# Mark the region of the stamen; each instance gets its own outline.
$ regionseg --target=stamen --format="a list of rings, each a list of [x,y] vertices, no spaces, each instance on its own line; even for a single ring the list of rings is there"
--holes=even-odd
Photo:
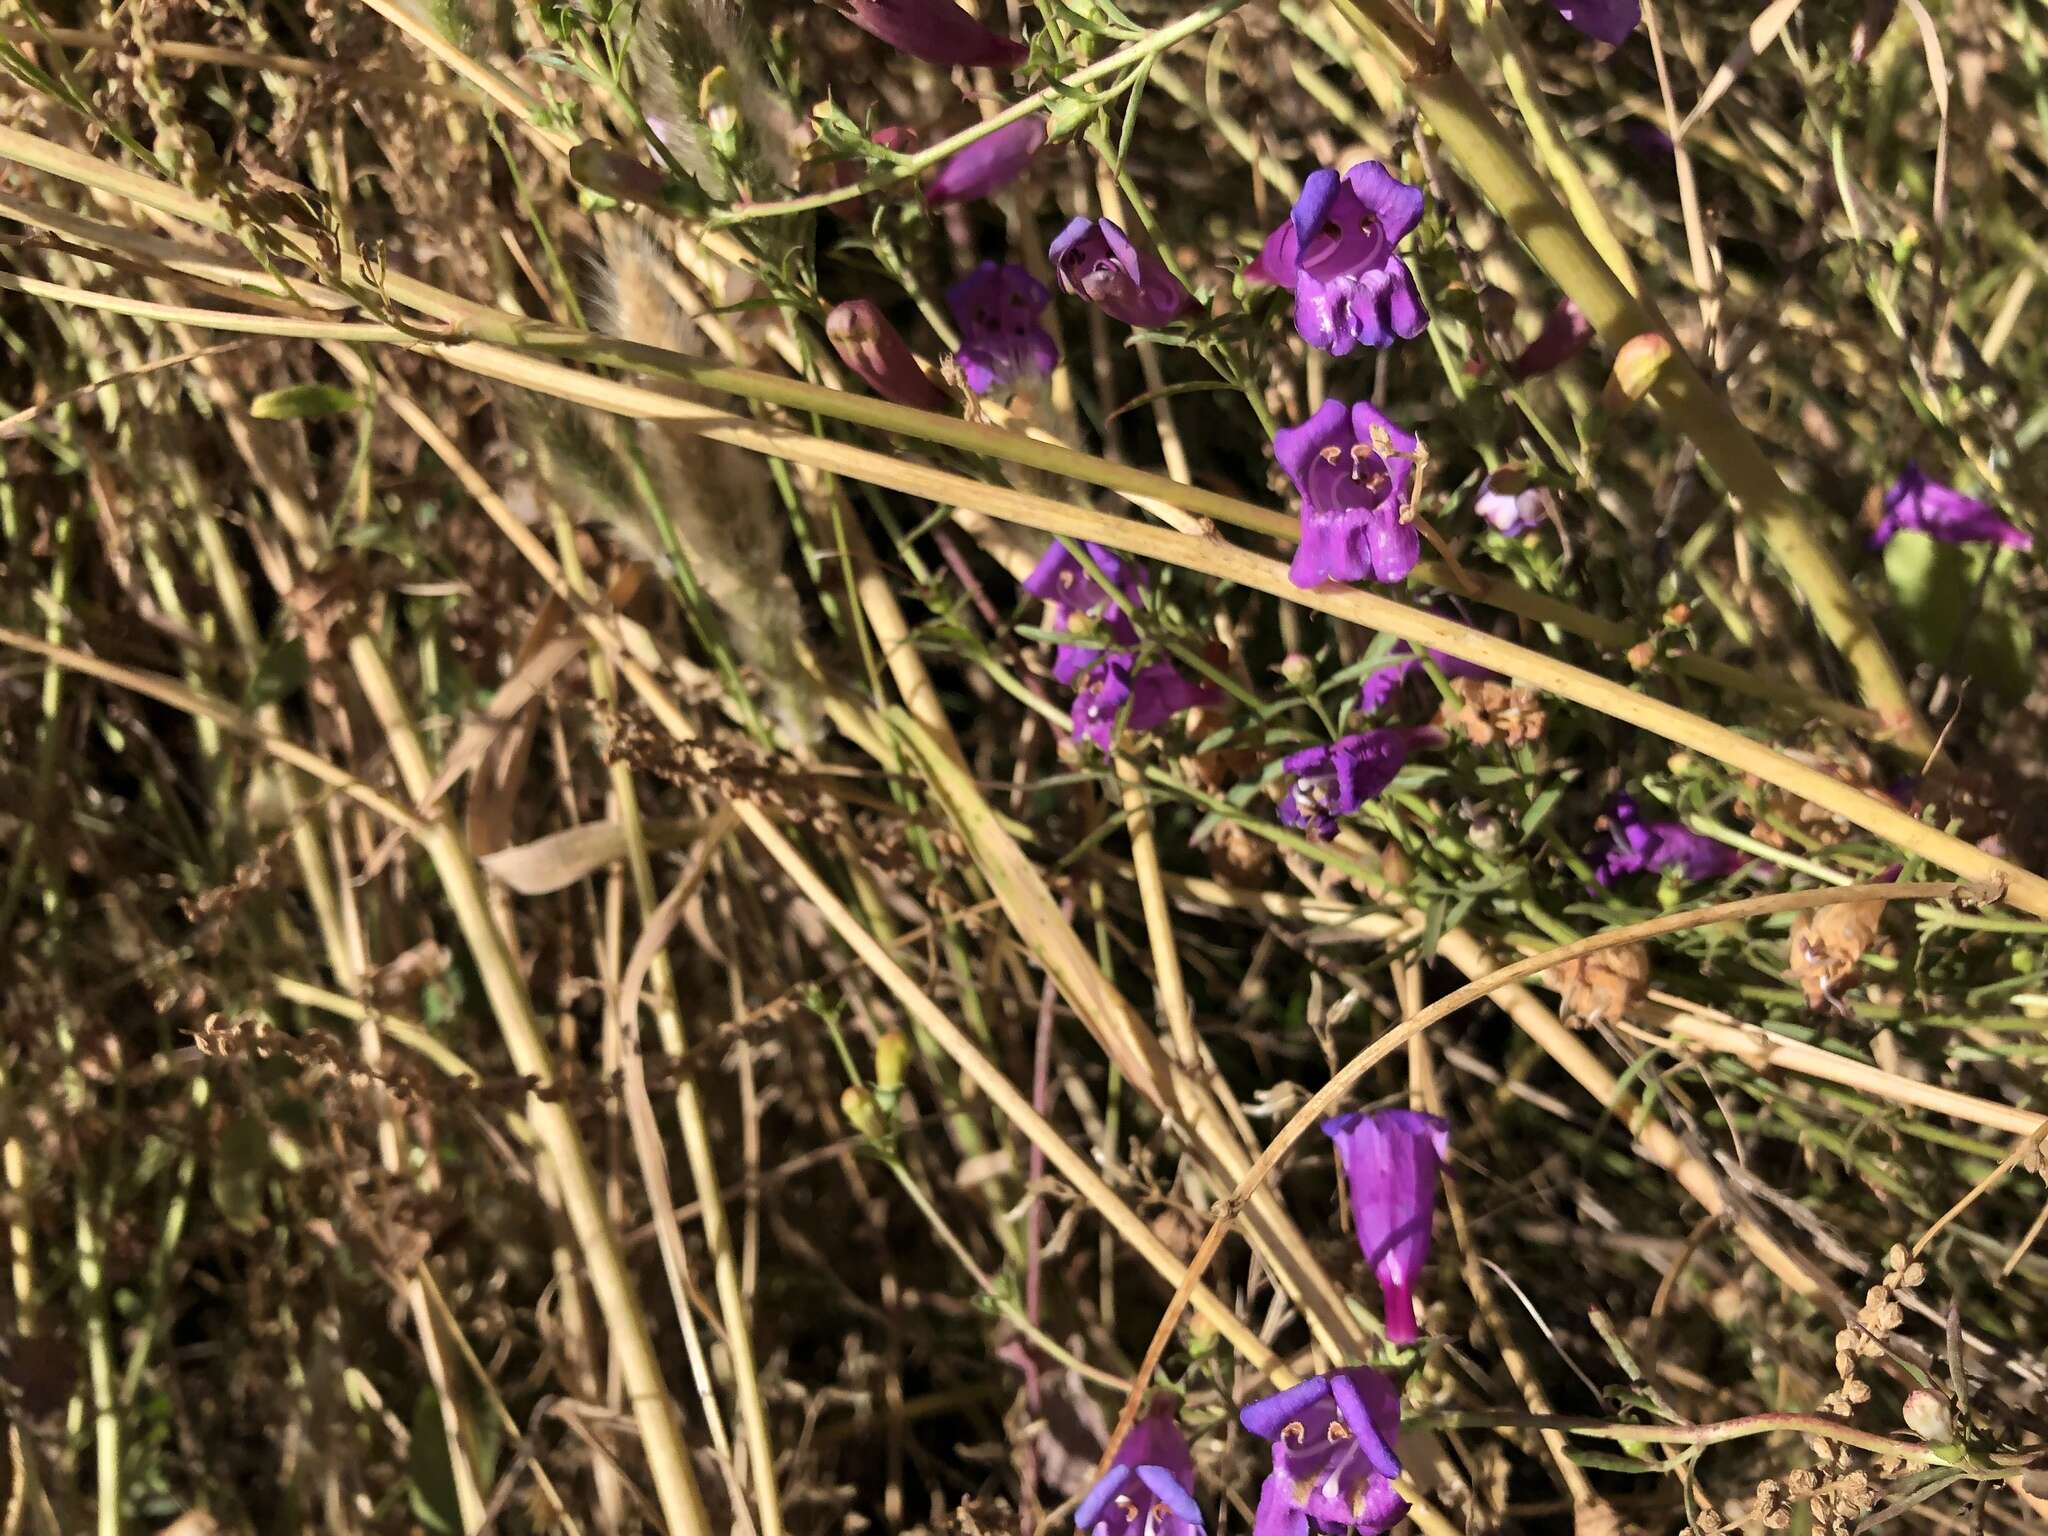
[[[1293,1445],[1300,1445],[1305,1441],[1306,1435],[1305,1427],[1298,1421],[1291,1421],[1283,1427],[1281,1434],[1283,1441]]]
[[[1327,1440],[1332,1443],[1340,1443],[1352,1438],[1351,1434],[1346,1426],[1340,1421],[1333,1420],[1327,1427],[1326,1436]]]

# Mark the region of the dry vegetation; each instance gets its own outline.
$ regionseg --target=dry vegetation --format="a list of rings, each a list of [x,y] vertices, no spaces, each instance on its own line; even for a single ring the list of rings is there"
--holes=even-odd
[[[1669,6],[1611,55],[1534,0],[1442,5],[1011,0],[981,13],[1036,52],[1019,73],[917,63],[818,4],[169,0],[0,0],[0,1406],[0,1531],[1032,1532],[1065,1524],[1124,1408],[1158,1387],[1178,1396],[1210,1532],[1248,1530],[1266,1455],[1235,1411],[1285,1373],[1382,1358],[1379,1297],[1309,1105],[1417,1104],[1452,1121],[1452,1160],[1404,1393],[1406,1488],[1423,1531],[2025,1530],[2048,1520],[2043,1132],[2048,939],[2045,589],[2036,552],[1865,537],[1907,460],[2040,528],[2048,11],[2038,0],[1771,4],[1749,58],[1745,7]],[[1424,336],[1336,360],[1302,345],[1286,301],[1240,276],[1311,170],[1369,156],[1428,191],[1407,255],[1434,319]],[[1199,300],[1174,324],[1141,333],[1064,294],[1046,315],[1064,360],[1045,389],[963,399],[946,288],[990,256],[1034,269],[1069,215],[1119,212]],[[1298,503],[1268,440],[1327,396],[1373,399],[1427,448],[1416,503],[1437,545],[1407,585],[1298,592],[1285,578]],[[1045,612],[1016,586],[1055,532],[1143,559],[1145,651],[1215,685],[1214,702],[1103,752],[1073,745]],[[1282,825],[1283,756],[1331,740],[1400,635],[1508,676],[1414,675],[1380,722],[1442,730],[1330,843]],[[927,148],[1052,82],[1053,144],[994,197],[925,209],[869,134],[909,123]],[[1719,879],[1594,879],[1620,793],[1750,859]],[[826,343],[830,307],[877,302],[941,385],[929,414],[875,399]],[[1519,465],[1549,497],[1536,532],[1504,536],[1473,515],[1483,477]],[[1551,372],[1511,366],[1565,292],[1602,336]],[[1661,313],[1698,374],[1659,352],[1610,265]],[[1677,157],[1656,140],[1710,96]]]

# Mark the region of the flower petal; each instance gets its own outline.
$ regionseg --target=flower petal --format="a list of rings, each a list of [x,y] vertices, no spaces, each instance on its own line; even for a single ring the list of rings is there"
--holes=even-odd
[[[1336,171],[1320,167],[1306,178],[1290,215],[1290,223],[1297,236],[1297,248],[1306,248],[1316,237],[1343,183]]]
[[[986,198],[1021,177],[1046,141],[1047,128],[1044,116],[1032,116],[1000,128],[948,158],[924,188],[926,205],[936,207]]]
[[[1014,68],[1021,66],[1030,54],[1023,44],[989,30],[951,0],[845,0],[845,13],[854,24],[904,53],[936,64]]]
[[[1307,1408],[1329,1396],[1330,1389],[1327,1377],[1317,1375],[1294,1386],[1244,1405],[1239,1414],[1241,1425],[1251,1433],[1267,1440],[1277,1439],[1287,1424],[1297,1420]]]
[[[1366,161],[1350,168],[1344,175],[1344,182],[1380,223],[1389,242],[1398,243],[1420,224],[1424,206],[1424,194],[1421,188],[1403,183],[1378,161]]]
[[[1352,411],[1334,397],[1326,400],[1307,421],[1297,426],[1281,429],[1275,433],[1273,442],[1276,458],[1299,490],[1305,489],[1309,466],[1325,447],[1346,447],[1359,438],[1351,429]]]

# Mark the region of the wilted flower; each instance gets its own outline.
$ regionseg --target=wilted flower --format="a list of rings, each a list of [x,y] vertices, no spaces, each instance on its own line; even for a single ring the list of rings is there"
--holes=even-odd
[[[946,411],[952,402],[923,372],[906,342],[876,304],[864,298],[836,304],[827,315],[826,334],[839,358],[877,394],[896,403],[927,410]]]
[[[925,203],[934,207],[989,197],[1021,176],[1046,142],[1047,124],[1043,116],[1031,116],[997,129],[946,159],[924,188]]]
[[[1675,155],[1676,143],[1665,129],[1645,119],[1632,118],[1622,124],[1621,131],[1624,139],[1638,156],[1660,165],[1667,164]]]
[[[1366,1536],[1391,1529],[1409,1508],[1391,1484],[1403,1469],[1395,1450],[1400,1414],[1399,1392],[1384,1376],[1367,1368],[1354,1367],[1320,1375],[1245,1406],[1239,1414],[1245,1429],[1271,1442],[1273,1469],[1263,1484],[1252,1536],[1308,1536],[1309,1531],[1347,1530]]]
[[[1429,320],[1409,268],[1395,248],[1420,222],[1423,206],[1422,190],[1401,182],[1379,162],[1362,162],[1342,174],[1323,168],[1307,177],[1289,220],[1270,235],[1246,277],[1293,289],[1297,332],[1310,344],[1342,357],[1358,346],[1380,347],[1421,334]]]
[[[1108,1470],[1093,1486],[1075,1510],[1073,1524],[1083,1536],[1190,1536],[1205,1529],[1193,1495],[1194,1471],[1189,1448],[1175,1420],[1170,1400],[1162,1399],[1133,1428],[1118,1447]]]
[[[1193,302],[1181,282],[1153,255],[1139,250],[1114,221],[1076,216],[1050,244],[1048,255],[1063,291],[1085,297],[1115,319],[1136,326],[1155,328],[1169,323]]]
[[[1543,526],[1548,493],[1517,472],[1501,471],[1490,475],[1482,485],[1474,504],[1475,512],[1500,533],[1515,537]]]
[[[1412,1343],[1417,1337],[1413,1303],[1413,1287],[1430,1254],[1431,1228],[1443,1162],[1448,1154],[1450,1125],[1439,1117],[1411,1110],[1391,1109],[1332,1117],[1321,1128],[1336,1145],[1346,1170],[1358,1240],[1382,1287],[1387,1337],[1391,1343]]]
[[[1870,539],[1872,548],[1883,548],[1897,533],[1912,531],[1946,543],[1991,542],[2014,548],[2031,548],[2032,537],[1999,514],[1991,505],[1926,476],[1916,464],[1909,463],[1884,497],[1884,517]]]
[[[1640,0],[1550,0],[1553,6],[1564,21],[1585,34],[1610,45],[1622,44],[1635,30],[1641,21]]]
[[[1189,681],[1171,662],[1163,661],[1140,668],[1131,654],[1112,653],[1098,665],[1080,675],[1071,709],[1071,728],[1075,743],[1090,742],[1105,752],[1110,751],[1119,728],[1137,731],[1154,729],[1182,712],[1222,701],[1220,691],[1208,684]]]
[[[1028,58],[1028,48],[987,28],[951,0],[841,0],[841,10],[854,24],[893,47],[916,58],[943,65],[980,66],[1015,69]]]
[[[1644,821],[1635,800],[1625,795],[1618,798],[1609,814],[1613,845],[1596,866],[1595,879],[1604,887],[1619,877],[1648,870],[1677,869],[1686,881],[1697,882],[1723,878],[1747,862],[1746,857],[1730,846],[1691,830],[1678,821]]]
[[[1105,591],[1068,547],[1056,539],[1021,584],[1026,592],[1054,606],[1054,626],[1063,632],[1075,631],[1077,618],[1085,620],[1081,628],[1095,631],[1102,638],[1099,644],[1062,644],[1055,655],[1055,679],[1066,685],[1101,660],[1105,649],[1134,646],[1139,638],[1126,609],[1147,580],[1144,568],[1097,544],[1083,543],[1089,558],[1122,598]]]
[[[1584,350],[1594,337],[1593,327],[1573,301],[1567,298],[1560,301],[1551,311],[1537,335],[1519,355],[1508,363],[1507,370],[1514,379],[1524,379],[1554,370]]]
[[[1417,439],[1391,423],[1367,401],[1348,406],[1331,398],[1305,423],[1275,433],[1274,445],[1277,458],[1301,494],[1302,538],[1289,567],[1294,585],[1309,589],[1326,581],[1403,581],[1420,558],[1419,532],[1404,517]]]
[[[1379,729],[1346,736],[1331,745],[1311,748],[1289,755],[1281,765],[1295,780],[1278,806],[1280,821],[1324,842],[1336,836],[1342,819],[1382,793],[1390,785],[1414,748],[1440,743],[1442,735],[1429,727],[1415,730]]]
[[[1628,943],[1581,955],[1546,973],[1560,991],[1560,1016],[1567,1025],[1581,1029],[1625,1018],[1647,994],[1651,973],[1649,950],[1641,943]]]
[[[1056,344],[1038,321],[1051,299],[1049,291],[1021,266],[987,261],[946,290],[946,300],[964,340],[956,356],[969,388],[979,395],[1045,376],[1059,360]]]

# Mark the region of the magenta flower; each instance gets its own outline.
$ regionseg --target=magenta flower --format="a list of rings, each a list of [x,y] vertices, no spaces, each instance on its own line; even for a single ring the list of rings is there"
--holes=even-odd
[[[1563,20],[1581,32],[1603,43],[1618,45],[1627,40],[1641,22],[1640,0],[1551,0],[1551,4]]]
[[[991,31],[950,0],[841,0],[840,9],[853,23],[889,45],[916,58],[943,65],[974,66],[1015,69],[1029,58],[1026,46]]]
[[[2020,549],[2031,548],[2032,537],[2002,516],[1990,504],[1928,477],[1911,461],[1886,493],[1883,518],[1870,540],[1872,548],[1883,548],[1899,532],[1917,532],[1946,543],[1989,542]]]
[[[1277,432],[1274,439],[1275,454],[1301,495],[1301,540],[1289,568],[1294,585],[1310,589],[1326,581],[1403,581],[1419,560],[1421,538],[1403,511],[1411,480],[1416,438],[1393,424],[1367,401],[1350,406],[1331,398],[1304,424]]]
[[[1109,1468],[1084,1497],[1073,1516],[1075,1530],[1085,1536],[1194,1536],[1204,1530],[1203,1518],[1193,1496],[1194,1470],[1189,1448],[1175,1420],[1171,1401],[1163,1398],[1134,1427],[1119,1446]]]
[[[1163,661],[1140,668],[1129,653],[1111,653],[1105,660],[1080,675],[1071,710],[1071,726],[1074,743],[1091,742],[1105,752],[1110,751],[1120,729],[1137,732],[1155,729],[1182,712],[1220,702],[1221,694],[1214,686],[1187,680],[1171,662]]]
[[[956,356],[969,387],[978,395],[1006,389],[1044,377],[1058,361],[1057,346],[1038,321],[1052,297],[1045,287],[1020,266],[987,261],[946,290],[946,303],[962,333],[963,343]]]
[[[1345,1530],[1367,1536],[1391,1529],[1409,1508],[1391,1485],[1402,1469],[1395,1449],[1400,1417],[1400,1395],[1389,1379],[1367,1368],[1355,1367],[1322,1374],[1243,1407],[1239,1416],[1246,1430],[1271,1442],[1273,1469],[1262,1485],[1252,1536],[1309,1536],[1310,1532]]]
[[[1474,511],[1501,534],[1514,536],[1533,531],[1545,523],[1547,493],[1518,473],[1507,474],[1496,472],[1483,483],[1474,504]]]
[[[1585,350],[1595,336],[1591,324],[1573,301],[1568,298],[1562,300],[1551,310],[1539,332],[1523,351],[1507,365],[1507,371],[1514,379],[1520,380],[1551,371]]]
[[[1359,1244],[1382,1286],[1387,1338],[1394,1343],[1411,1343],[1417,1338],[1413,1301],[1414,1286],[1430,1255],[1432,1222],[1443,1163],[1448,1154],[1450,1126],[1435,1116],[1402,1108],[1332,1117],[1321,1126],[1338,1148],[1348,1181]]]
[[[1361,711],[1369,715],[1384,707],[1390,699],[1413,679],[1422,675],[1423,658],[1416,656],[1407,642],[1397,641],[1390,654],[1398,658],[1384,663],[1368,675],[1361,686],[1359,704]],[[1427,657],[1446,678],[1496,679],[1500,675],[1487,668],[1433,647],[1425,647]]]
[[[934,207],[983,199],[1004,188],[1024,173],[1047,139],[1046,118],[1034,115],[997,129],[946,159],[924,189],[926,205]]]
[[[1311,345],[1342,357],[1361,345],[1378,348],[1421,334],[1429,321],[1411,272],[1395,248],[1420,222],[1424,204],[1421,190],[1401,182],[1379,162],[1362,162],[1343,174],[1324,168],[1308,176],[1288,222],[1273,231],[1246,277],[1294,290],[1296,331]]]
[[[1431,728],[1412,729],[1380,729],[1344,736],[1332,745],[1309,748],[1286,757],[1281,767],[1295,778],[1277,809],[1280,821],[1319,841],[1331,841],[1340,829],[1341,821],[1381,794],[1391,784],[1415,747],[1441,744],[1442,734]]]
[[[1026,592],[1054,606],[1054,626],[1063,632],[1075,631],[1077,618],[1086,638],[1100,637],[1094,644],[1060,644],[1055,655],[1054,678],[1068,685],[1103,658],[1105,650],[1135,646],[1139,638],[1126,609],[1147,581],[1146,569],[1093,542],[1083,544],[1090,558],[1121,596],[1121,600],[1104,590],[1065,544],[1055,540],[1021,584]]]
[[[1115,319],[1134,326],[1155,328],[1168,324],[1193,303],[1180,281],[1155,256],[1139,250],[1114,221],[1075,216],[1052,242],[1047,252],[1062,290],[1084,297]]]
[[[1722,879],[1749,861],[1734,848],[1693,831],[1675,820],[1645,821],[1634,798],[1624,795],[1618,798],[1609,814],[1612,845],[1595,868],[1595,880],[1603,888],[1624,875],[1675,868],[1688,883]]]
[[[923,372],[906,342],[876,304],[864,298],[836,304],[828,314],[825,330],[837,356],[877,394],[896,403],[932,411],[948,411],[953,403]]]

